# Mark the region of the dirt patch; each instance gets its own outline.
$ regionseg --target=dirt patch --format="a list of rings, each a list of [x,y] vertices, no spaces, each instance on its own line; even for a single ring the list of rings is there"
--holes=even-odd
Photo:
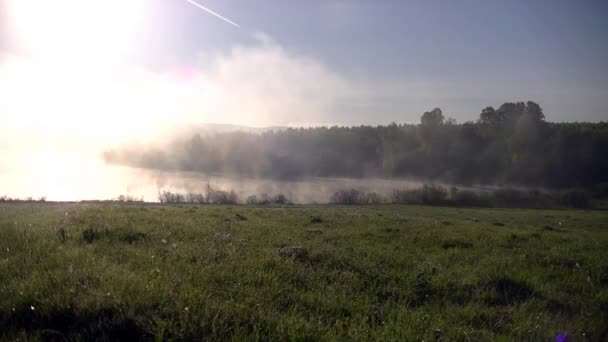
[[[310,221],[311,224],[318,224],[323,222],[323,219],[321,217],[315,216],[316,217],[312,217]]]
[[[468,249],[473,247],[473,244],[469,242],[455,240],[452,240],[448,241],[444,241],[442,244],[442,248],[444,249],[459,248],[464,249]]]
[[[98,240],[102,238],[100,232],[95,229],[91,228],[89,228],[82,231],[82,237],[83,241],[89,244],[93,243],[93,242]]]
[[[284,258],[291,258],[298,261],[304,261],[308,255],[308,250],[302,247],[296,246],[284,246],[286,247],[281,247],[278,251],[278,255]]]
[[[534,296],[534,291],[528,284],[506,277],[500,277],[479,285],[487,292],[486,300],[489,304],[496,305],[512,305],[517,303],[526,302]]]

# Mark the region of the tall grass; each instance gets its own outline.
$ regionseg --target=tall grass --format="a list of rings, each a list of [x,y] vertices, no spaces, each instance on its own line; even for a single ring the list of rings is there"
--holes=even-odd
[[[0,204],[0,334],[3,339],[133,340],[137,339],[274,340],[547,340],[566,333],[577,339],[605,340],[608,335],[608,250],[607,211],[482,209],[414,206],[292,206],[282,207],[236,206],[73,204],[22,204]]]

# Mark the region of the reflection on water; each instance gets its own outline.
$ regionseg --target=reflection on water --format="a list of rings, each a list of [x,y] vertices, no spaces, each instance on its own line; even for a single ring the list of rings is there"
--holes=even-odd
[[[4,159],[10,161],[10,165],[6,162],[0,162],[0,194],[23,198],[30,196],[36,198],[45,196],[47,200],[62,201],[97,199],[109,199],[114,198],[121,194],[131,193],[131,187],[135,190],[134,194],[150,196],[149,189],[152,180],[140,171],[122,167],[105,165],[101,159],[86,157],[77,153],[45,153],[33,154],[29,153],[15,158]]]
[[[12,163],[0,162],[0,195],[23,198],[31,196],[35,198],[44,197],[51,201],[68,201],[113,199],[121,195],[128,195],[138,198],[143,197],[145,201],[157,201],[159,191],[165,190],[179,192],[195,192],[204,193],[207,185],[211,185],[214,189],[235,190],[243,201],[248,195],[273,194],[283,193],[295,203],[326,203],[331,195],[339,189],[355,188],[365,191],[375,191],[382,194],[388,194],[394,189],[410,188],[420,184],[414,182],[399,180],[367,179],[313,179],[297,181],[281,181],[204,175],[195,173],[173,172],[165,172],[110,165],[105,164],[101,159],[75,152],[73,153],[50,153],[30,154],[17,158],[8,158]]]

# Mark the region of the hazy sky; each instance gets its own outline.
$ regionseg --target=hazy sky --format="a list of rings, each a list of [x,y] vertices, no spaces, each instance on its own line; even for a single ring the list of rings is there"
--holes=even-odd
[[[139,175],[124,175],[130,171],[104,165],[99,157],[103,151],[127,142],[162,143],[168,141],[164,137],[201,123],[226,123],[254,126],[287,125],[297,126],[417,123],[422,113],[437,107],[460,122],[475,120],[483,107],[496,106],[508,101],[533,100],[542,105],[549,121],[608,121],[608,1],[575,0],[333,1],[266,0],[262,1],[196,0],[242,25],[239,29],[181,0],[0,0],[0,195],[25,196],[47,196],[51,199],[109,198],[124,192],[139,195],[155,182]]]
[[[126,54],[121,55],[121,63],[139,72],[144,71],[152,75],[174,73],[198,80],[192,95],[208,102],[189,106],[187,121],[242,123],[254,125],[345,124],[383,124],[391,122],[417,122],[421,113],[437,106],[460,122],[475,119],[482,108],[489,105],[498,106],[505,101],[534,100],[542,105],[550,121],[598,121],[608,119],[608,5],[606,1],[539,0],[505,1],[471,0],[447,1],[278,1],[198,0],[204,5],[239,23],[240,30],[180,0],[148,0]],[[0,48],[5,54],[28,57],[28,52],[4,24],[0,36]],[[208,103],[218,101],[211,88],[220,89],[225,103],[210,109]],[[114,25],[112,11],[102,21],[110,28]],[[98,65],[85,63],[85,68],[94,69]],[[5,15],[11,7],[2,6]]]

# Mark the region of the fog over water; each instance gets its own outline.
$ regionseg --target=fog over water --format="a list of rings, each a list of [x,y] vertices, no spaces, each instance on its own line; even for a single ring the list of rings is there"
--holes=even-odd
[[[37,155],[30,154],[15,163],[0,162],[0,195],[22,198],[31,197],[35,198],[44,197],[50,201],[106,200],[115,198],[121,195],[127,195],[153,202],[158,201],[158,191],[205,193],[207,185],[219,190],[235,190],[243,202],[247,196],[264,194],[273,195],[282,193],[295,203],[326,203],[331,195],[337,190],[355,188],[364,191],[375,191],[381,194],[388,194],[394,189],[405,189],[420,186],[419,182],[404,180],[368,179],[320,178],[292,181],[214,176],[185,172],[160,171],[105,164],[101,158],[83,156],[77,153],[56,152],[44,152]]]

